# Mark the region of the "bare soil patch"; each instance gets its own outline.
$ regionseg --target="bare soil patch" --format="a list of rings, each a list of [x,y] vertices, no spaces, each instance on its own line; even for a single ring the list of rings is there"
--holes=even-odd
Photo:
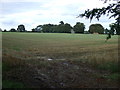
[[[40,59],[33,62],[37,62],[38,64],[33,64],[32,64],[28,62],[24,62],[24,60],[21,60],[11,56],[7,55],[5,56],[3,56],[3,63],[9,62],[8,68],[10,69],[3,72],[3,80],[12,80],[22,82],[25,86],[27,88],[91,88],[89,87],[96,88],[113,88],[118,87],[118,83],[117,81],[113,81],[105,78],[105,76],[109,75],[111,73],[107,71],[98,70],[90,66],[89,64],[81,62],[77,62],[72,60],[66,60],[52,61],[40,60]],[[45,67],[43,64],[42,66],[40,65],[39,64],[39,62],[45,64]],[[13,63],[10,63],[11,62]]]

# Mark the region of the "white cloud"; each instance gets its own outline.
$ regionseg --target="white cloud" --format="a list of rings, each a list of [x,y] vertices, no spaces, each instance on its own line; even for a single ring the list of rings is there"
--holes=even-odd
[[[48,1],[50,0],[1,0],[1,2],[39,2]]]
[[[106,6],[106,4],[102,4],[104,3],[98,0],[92,0],[92,2],[85,0],[2,0],[3,7],[2,7],[4,15],[1,15],[0,18],[0,24],[1,28],[5,29],[5,28],[9,30],[11,28],[17,28],[18,23],[19,24],[23,24],[25,25],[27,30],[30,30],[40,24],[48,24],[46,23],[58,24],[61,20],[65,22],[66,23],[70,23],[72,26],[76,24],[76,22],[83,22],[86,26],[87,30],[86,28],[87,31],[90,24],[94,23],[98,23],[105,24],[102,26],[106,26],[112,21],[109,21],[106,17],[99,19],[102,21],[98,22],[97,20],[93,20],[92,23],[90,23],[90,20],[87,20],[83,18],[76,18],[79,14],[84,12],[84,10],[89,9],[96,8],[104,6]]]

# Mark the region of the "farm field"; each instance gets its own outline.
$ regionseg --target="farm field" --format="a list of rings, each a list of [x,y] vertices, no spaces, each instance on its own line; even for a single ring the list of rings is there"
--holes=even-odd
[[[15,33],[5,32],[3,33],[2,34],[2,58],[3,80],[3,88],[46,88],[44,87],[53,88],[87,88],[92,87],[92,88],[96,87],[99,88],[114,87],[118,87],[118,80],[120,76],[118,72],[118,36],[116,35],[112,36],[112,38],[106,42],[105,41],[107,35],[89,34],[68,34],[60,33],[62,34],[56,33]]]

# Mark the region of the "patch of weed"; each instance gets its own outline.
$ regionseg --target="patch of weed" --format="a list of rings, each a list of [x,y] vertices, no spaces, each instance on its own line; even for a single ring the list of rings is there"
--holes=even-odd
[[[107,70],[112,72],[113,73],[118,72],[119,71],[118,67],[118,63],[116,62],[105,62],[107,63],[100,64],[96,67],[103,70]]]
[[[10,66],[8,64],[4,63],[2,63],[2,71],[6,71],[10,70]]]
[[[11,49],[18,51],[20,51],[20,48],[18,47],[14,47]]]
[[[120,73],[114,73],[106,77],[107,79],[118,80],[120,79]]]
[[[5,88],[24,88],[24,84],[19,82],[16,82],[8,80],[4,80],[2,83],[2,87]]]

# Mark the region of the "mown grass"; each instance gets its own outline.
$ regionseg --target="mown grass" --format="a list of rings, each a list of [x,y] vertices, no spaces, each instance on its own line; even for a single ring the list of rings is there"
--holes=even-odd
[[[116,35],[112,36],[112,38],[106,42],[105,41],[107,35],[81,34],[64,34],[54,33],[56,34],[50,33],[10,33],[6,32],[8,33],[2,33],[3,43],[3,54],[6,53],[9,55],[17,58],[21,58],[20,62],[23,59],[30,64],[39,65],[39,67],[49,67],[54,64],[54,62],[59,62],[59,60],[57,61],[52,60],[53,64],[50,62],[52,61],[42,61],[34,62],[34,59],[37,60],[36,56],[43,56],[49,58],[53,58],[57,59],[62,58],[69,61],[79,62],[80,61],[88,63],[92,65],[96,68],[103,70],[107,70],[113,73],[112,76],[107,77],[115,80],[118,75],[119,77],[118,68],[118,36]],[[6,62],[6,60],[3,64],[3,70],[6,71],[13,67],[11,66],[18,65],[19,67],[19,61],[15,61],[11,59],[11,61]],[[30,60],[27,59],[29,58]]]

